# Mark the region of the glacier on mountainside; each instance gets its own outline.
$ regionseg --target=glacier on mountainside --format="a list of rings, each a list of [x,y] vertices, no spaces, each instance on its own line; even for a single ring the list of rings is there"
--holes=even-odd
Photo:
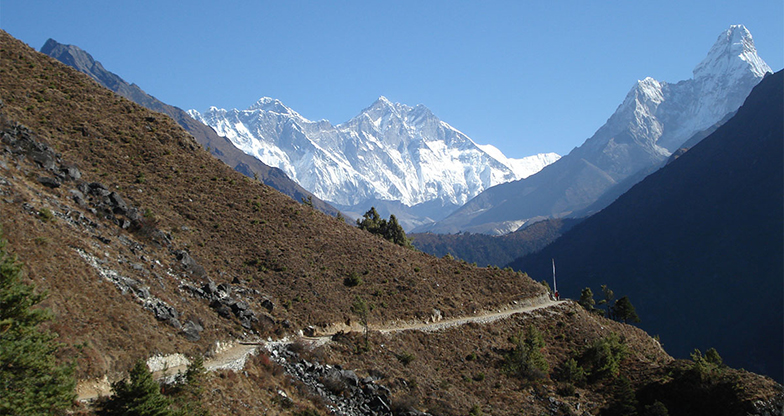
[[[397,201],[408,207],[439,200],[446,206],[459,206],[489,187],[529,176],[560,157],[553,152],[520,159],[507,158],[501,151],[490,145],[479,146],[464,134],[438,118],[422,104],[414,107],[391,102],[383,96],[348,122],[334,126],[325,120],[315,121],[308,120],[276,99],[264,97],[246,110],[209,108],[204,114],[190,109],[189,115],[210,126],[246,153],[256,157],[266,164],[282,169],[287,175],[320,198],[338,205],[364,208],[363,203],[380,200]]]
[[[615,185],[631,186],[626,178],[644,178],[639,173],[655,168],[694,135],[710,128],[740,107],[752,89],[772,69],[758,56],[751,34],[743,25],[733,25],[719,36],[707,55],[695,68],[691,79],[673,83],[658,81],[649,77],[637,82],[605,124],[591,137],[567,155],[528,178],[491,187],[444,219],[417,229],[417,232],[453,233],[462,231],[493,234],[503,233],[519,222],[542,218],[567,216],[590,207],[594,210],[603,208],[592,204]]]

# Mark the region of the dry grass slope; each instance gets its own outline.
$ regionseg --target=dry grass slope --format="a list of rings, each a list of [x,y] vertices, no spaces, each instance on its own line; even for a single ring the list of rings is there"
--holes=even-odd
[[[397,246],[312,209],[238,173],[212,157],[172,120],[138,106],[99,86],[88,77],[33,50],[0,31],[0,129],[23,131],[15,122],[28,126],[35,142],[46,143],[57,153],[56,166],[76,165],[83,177],[63,181],[59,188],[44,185],[54,172],[0,143],[0,224],[11,248],[26,265],[27,277],[50,295],[46,303],[58,316],[54,328],[66,345],[61,357],[77,361],[79,377],[119,377],[136,359],[169,353],[208,354],[217,342],[242,338],[250,332],[236,317],[222,318],[206,301],[184,288],[212,282],[231,285],[231,295],[248,303],[262,319],[254,328],[262,336],[282,336],[306,327],[357,321],[349,309],[358,295],[374,305],[369,321],[376,323],[430,319],[436,309],[446,318],[505,308],[514,301],[544,295],[544,288],[524,275],[434,257]],[[573,351],[613,331],[624,335],[635,351],[624,370],[635,383],[644,383],[671,359],[640,330],[592,316],[573,306],[567,310],[547,310],[486,325],[473,324],[430,334],[411,331],[388,335],[371,333],[371,351],[358,355],[353,334],[323,348],[315,358],[364,372],[377,371],[398,400],[420,402],[420,406],[442,414],[465,414],[475,403],[494,413],[549,410],[554,385],[546,380],[533,388],[509,378],[498,370],[498,359],[511,345],[506,339],[532,322],[546,335],[546,359],[554,369]],[[216,414],[286,414],[312,403],[310,394],[259,357],[242,373],[224,372],[213,380],[207,401]],[[124,214],[103,211],[91,200],[79,202],[72,191],[96,181],[146,215],[129,228],[123,228]],[[155,298],[176,309],[180,323],[196,323],[204,329],[196,340],[169,322],[156,319],[140,299]],[[601,387],[581,392],[580,404],[596,407],[606,403],[608,395]],[[122,291],[106,278],[110,270],[136,283]],[[181,252],[186,251],[201,267],[183,267]],[[391,352],[412,354],[415,358],[407,367]],[[354,276],[362,283],[349,288],[343,279]],[[294,398],[293,404],[282,399],[279,390]],[[266,315],[266,297],[276,305]],[[474,352],[479,359],[464,362]]]

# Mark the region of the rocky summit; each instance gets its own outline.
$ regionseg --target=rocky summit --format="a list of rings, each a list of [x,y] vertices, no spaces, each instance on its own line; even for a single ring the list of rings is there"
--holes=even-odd
[[[563,217],[578,213],[585,216],[588,206],[594,212],[611,203],[612,199],[599,206],[591,205],[616,186],[632,187],[627,178],[637,181],[666,161],[669,156],[693,136],[723,120],[741,105],[751,90],[771,69],[757,54],[751,34],[743,25],[734,25],[721,34],[705,58],[694,69],[693,78],[675,83],[659,81],[649,77],[637,82],[611,117],[594,135],[561,159],[528,178],[489,188],[442,221],[414,230],[420,232],[452,233],[460,231],[493,234],[502,234],[516,229],[534,220],[550,217]]]

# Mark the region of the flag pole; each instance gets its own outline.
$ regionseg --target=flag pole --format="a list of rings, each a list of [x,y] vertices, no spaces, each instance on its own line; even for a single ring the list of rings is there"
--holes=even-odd
[[[554,261],[554,257],[552,260],[553,272],[553,289],[554,293],[557,292],[556,275],[556,270]]]

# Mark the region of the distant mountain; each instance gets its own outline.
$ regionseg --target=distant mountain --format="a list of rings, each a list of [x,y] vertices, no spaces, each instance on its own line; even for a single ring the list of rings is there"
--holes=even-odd
[[[50,38],[39,51],[88,75],[104,87],[151,110],[168,115],[196,138],[197,141],[214,155],[239,172],[251,178],[257,178],[262,182],[291,197],[298,202],[310,197],[317,209],[334,216],[338,213],[337,209],[321,201],[289,178],[279,169],[268,166],[236,149],[232,143],[224,137],[219,136],[213,129],[194,119],[181,109],[164,103],[148,94],[135,84],[129,84],[117,75],[105,69],[101,63],[94,60],[90,54],[76,46],[62,44]]]
[[[781,353],[784,349],[782,277],[784,273],[784,172],[782,156],[784,152],[784,73],[780,71],[765,78],[753,91],[735,116],[709,136],[666,166],[643,180],[605,209],[577,225],[542,251],[515,261],[512,266],[538,279],[550,277],[550,259],[555,258],[559,277],[558,286],[562,293],[576,300],[585,286],[597,293],[601,284],[607,284],[618,296],[629,295],[642,319],[641,327],[652,334],[659,334],[664,345],[674,356],[685,357],[694,349],[716,348],[728,364],[743,367],[781,380],[784,373]]]
[[[693,71],[693,78],[673,84],[646,78],[635,85],[606,124],[582,145],[540,172],[525,179],[496,186],[488,189],[445,219],[433,225],[414,230],[420,232],[454,233],[460,231],[495,234],[507,232],[535,219],[567,216],[588,207],[617,184],[638,173],[662,163],[687,140],[699,132],[707,129],[738,108],[751,90],[771,69],[757,54],[751,34],[743,25],[736,25],[721,34],[706,57]]]
[[[191,115],[227,137],[239,148],[269,165],[278,167],[305,188],[344,211],[360,215],[375,205],[386,205],[406,229],[442,218],[484,190],[494,185],[526,177],[559,158],[556,153],[541,154],[522,159],[508,159],[495,147],[478,145],[464,134],[439,119],[423,105],[413,107],[391,102],[383,96],[348,122],[334,126],[325,120],[315,121],[308,120],[278,100],[264,97],[246,110],[209,108],[204,114],[190,109]]]
[[[0,225],[3,243],[0,294],[4,319],[8,314],[7,302],[22,298],[19,316],[33,300],[24,293],[47,293],[43,305],[55,320],[44,325],[60,345],[45,358],[74,367],[79,399],[87,400],[111,394],[111,381],[127,378],[129,369],[141,360],[158,373],[172,374],[192,360],[216,371],[202,379],[203,395],[178,394],[177,386],[165,389],[155,402],[176,401],[173,413],[200,408],[216,415],[253,416],[261,414],[403,414],[464,415],[468,413],[519,414],[648,414],[649,406],[657,402],[658,414],[727,416],[776,414],[782,407],[782,386],[765,377],[735,369],[693,374],[691,361],[673,360],[657,342],[640,329],[588,313],[573,302],[549,303],[544,287],[524,275],[430,256],[395,244],[302,205],[272,189],[247,179],[203,150],[179,125],[98,85],[85,74],[37,52],[0,29]],[[9,354],[42,346],[41,338],[15,320],[2,319],[3,394],[0,407],[36,405],[39,414],[89,414],[95,407],[88,403],[53,412],[47,388],[29,389],[19,401],[20,389],[4,386],[40,367],[34,354]],[[523,335],[543,344],[536,371],[527,370]],[[563,370],[576,362],[593,376],[589,382],[572,385]],[[616,362],[617,375],[601,368],[608,357]],[[620,341],[627,353],[604,351]],[[332,340],[314,345],[305,334]],[[24,284],[15,285],[17,263]],[[127,401],[115,395],[110,401],[120,406]],[[70,382],[57,387],[67,393]]]
[[[448,254],[455,258],[463,260],[469,263],[476,263],[479,267],[492,266],[503,267],[517,258],[540,250],[577,224],[582,219],[560,218],[544,220],[505,235],[495,236],[480,234],[463,233],[455,234],[411,233],[407,235],[413,239],[413,244],[418,250],[438,257],[442,257]]]

